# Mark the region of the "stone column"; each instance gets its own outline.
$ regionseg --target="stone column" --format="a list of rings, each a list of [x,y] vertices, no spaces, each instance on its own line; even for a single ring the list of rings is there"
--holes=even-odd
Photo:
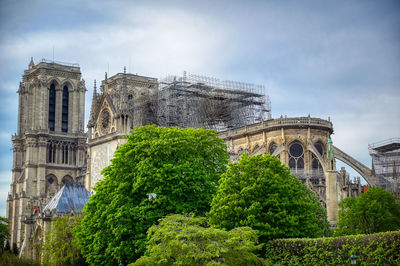
[[[117,132],[122,133],[123,131],[123,119],[121,114],[117,120],[117,126],[118,124],[117,128]]]
[[[68,116],[68,133],[74,133],[76,132],[78,127],[77,124],[77,119],[76,117],[78,113],[76,105],[77,97],[76,98],[77,91],[75,91],[72,87],[68,89],[69,93],[69,97]]]
[[[78,112],[79,116],[78,121],[78,127],[77,129],[78,131],[83,133],[84,131],[84,123],[85,105],[85,93],[86,89],[84,88],[80,91],[79,92],[79,105]]]
[[[32,230],[33,225],[33,221],[25,221],[24,228],[25,226],[24,232],[25,230],[24,241],[24,245],[23,256],[27,258],[32,258],[32,250],[30,241],[30,237]]]
[[[47,144],[46,139],[42,138],[40,138],[38,142],[38,155],[37,159],[38,163],[37,174],[37,190],[36,195],[44,195],[45,193],[45,186],[46,182],[45,178],[46,172],[46,165],[47,159],[46,161],[47,149]]]
[[[27,110],[26,125],[26,129],[28,130],[32,130],[33,128],[33,99],[34,101],[33,97],[34,95],[31,89],[27,94],[28,99],[27,101],[27,105],[26,112]]]
[[[91,162],[92,158],[91,149],[89,145],[87,149],[87,154],[89,155],[87,159],[87,169],[85,177],[85,181],[84,185],[87,190],[90,191],[90,187],[91,171]]]
[[[42,100],[42,104],[41,108],[42,112],[42,129],[47,130],[48,130],[48,121],[49,103],[49,93],[48,84],[43,84],[41,90]]]
[[[22,243],[25,236],[25,227],[23,222],[25,214],[26,207],[28,199],[26,198],[20,198],[19,201],[18,208],[19,214],[17,218],[17,231],[16,240],[17,246],[20,250],[21,249]]]
[[[38,84],[31,88],[32,90],[33,96],[32,94],[33,102],[32,111],[33,121],[31,121],[33,130],[37,130],[41,121],[39,119],[39,108],[38,108],[40,101],[39,95],[40,93],[40,89],[39,84]]]
[[[10,217],[7,218],[11,219],[9,221],[10,241],[10,243],[11,249],[17,242],[17,235],[18,217],[18,204],[19,200],[15,198],[14,199],[11,205],[13,206],[11,207],[12,213]]]
[[[331,138],[329,138],[327,147],[328,163],[325,173],[326,179],[326,200],[328,220],[332,225],[336,225],[337,221],[338,208],[337,175],[335,160],[333,152],[333,144]]]
[[[325,171],[326,181],[326,200],[327,210],[328,220],[331,224],[332,225],[336,225],[337,221],[338,208],[337,189],[337,172],[334,170],[330,170],[326,172]]]

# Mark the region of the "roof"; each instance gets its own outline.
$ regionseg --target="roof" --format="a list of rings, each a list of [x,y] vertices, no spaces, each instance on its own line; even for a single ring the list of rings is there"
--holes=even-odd
[[[369,148],[371,150],[369,151],[374,150],[378,152],[388,152],[400,149],[400,138],[392,138],[383,141],[371,144],[369,144]]]
[[[66,213],[73,211],[77,213],[82,211],[84,205],[88,202],[91,195],[89,191],[82,185],[77,183],[70,183],[63,186],[54,196],[44,208],[43,211],[44,213],[47,210]]]

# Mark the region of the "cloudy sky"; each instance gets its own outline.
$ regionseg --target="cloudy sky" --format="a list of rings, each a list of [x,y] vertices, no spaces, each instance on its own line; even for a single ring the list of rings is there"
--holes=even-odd
[[[334,144],[368,166],[372,164],[368,151],[368,144],[400,135],[400,1],[337,1],[160,1],[53,1],[25,1],[1,0],[0,5],[0,117],[0,215],[5,216],[6,198],[11,180],[12,155],[11,134],[16,133],[18,100],[16,92],[23,72],[27,67],[31,57],[37,62],[43,58],[53,60],[62,62],[79,63],[88,91],[86,95],[86,121],[90,105],[94,79],[103,80],[105,70],[111,75],[123,71],[124,66],[132,73],[160,78],[170,74],[180,74],[184,71],[226,79],[265,85],[272,102],[272,116],[310,116],[333,120],[335,133],[333,137]]]

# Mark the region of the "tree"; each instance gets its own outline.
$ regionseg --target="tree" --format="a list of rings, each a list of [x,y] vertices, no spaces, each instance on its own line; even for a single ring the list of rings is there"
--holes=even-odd
[[[213,199],[209,215],[211,224],[229,230],[239,226],[249,226],[259,231],[259,241],[264,244],[269,240],[279,238],[312,237],[319,237],[328,231],[329,226],[325,209],[318,201],[317,196],[307,187],[300,182],[298,178],[290,174],[289,169],[281,164],[279,160],[271,155],[255,156],[251,157],[247,154],[243,154],[239,159],[238,163],[229,164],[229,170],[220,178],[219,188]]]
[[[239,227],[229,231],[214,228],[210,228],[206,217],[195,217],[192,215],[181,215],[173,214],[159,220],[159,224],[151,227],[147,232],[148,245],[145,255],[131,265],[204,265],[212,264],[235,265],[263,265],[263,260],[254,253],[261,248],[257,243],[257,232],[248,227]]]
[[[46,236],[46,240],[43,244],[42,249],[44,256],[44,261],[53,265],[86,265],[80,249],[77,247],[76,240],[73,234],[73,229],[79,225],[82,219],[82,215],[70,216],[66,215],[58,218],[53,221],[51,230],[45,232]]]
[[[357,198],[352,198],[350,197],[343,200],[340,204],[339,217],[336,231],[334,235],[366,234],[369,234],[388,231],[399,230],[400,228],[400,203],[396,201],[396,197],[389,192],[382,188],[374,186]]]
[[[106,264],[110,265],[120,262],[132,262],[139,258],[145,252],[146,233],[149,228],[156,223],[159,218],[171,213],[179,214],[192,212],[197,215],[204,215],[209,209],[213,194],[216,190],[220,174],[226,170],[226,166],[229,155],[226,151],[226,147],[223,141],[217,135],[215,131],[199,129],[162,128],[154,126],[136,127],[127,138],[127,142],[116,150],[110,165],[102,171],[104,179],[96,185],[94,194],[84,208],[85,215],[77,235],[79,244],[87,260],[91,264],[101,265]]]
[[[4,245],[9,236],[8,223],[8,219],[0,216],[0,254],[3,251],[4,247]]]

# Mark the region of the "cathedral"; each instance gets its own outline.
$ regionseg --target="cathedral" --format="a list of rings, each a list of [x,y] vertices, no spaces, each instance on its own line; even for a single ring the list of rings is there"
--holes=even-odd
[[[17,133],[12,136],[13,154],[12,181],[7,201],[7,216],[9,220],[10,244],[18,247],[25,256],[39,258],[37,252],[32,249],[33,241],[51,226],[51,220],[57,216],[80,212],[97,182],[102,179],[101,170],[109,164],[116,149],[126,141],[124,136],[137,126],[156,124],[160,126],[199,127],[216,129],[225,141],[233,161],[242,153],[259,154],[269,153],[274,155],[319,196],[322,204],[327,207],[328,217],[332,223],[336,222],[338,203],[344,197],[358,195],[361,191],[360,182],[351,182],[344,169],[336,172],[335,159],[340,159],[360,168],[365,179],[373,185],[374,180],[371,172],[332,144],[333,125],[330,121],[311,117],[271,119],[269,105],[262,87],[243,83],[224,81],[186,74],[181,77],[173,77],[163,80],[123,72],[110,77],[105,76],[98,89],[95,81],[89,120],[85,133],[85,94],[87,90],[79,65],[43,60],[36,64],[32,59],[24,73],[18,90],[19,104]]]

